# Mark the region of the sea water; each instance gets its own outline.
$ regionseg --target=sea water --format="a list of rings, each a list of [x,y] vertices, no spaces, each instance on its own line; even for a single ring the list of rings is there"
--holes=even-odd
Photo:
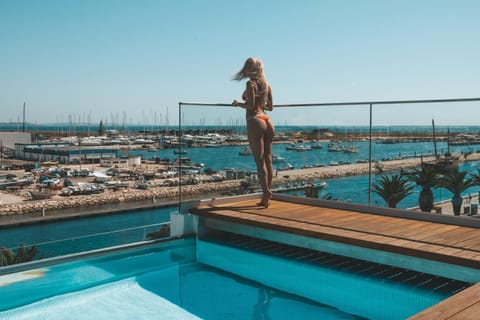
[[[53,221],[15,226],[10,228],[6,227],[0,229],[0,246],[7,248],[14,248],[23,242],[26,246],[35,245],[39,251],[39,255],[45,258],[91,250],[136,242],[144,241],[150,232],[158,231],[161,226],[157,224],[170,222],[170,213],[176,210],[176,207],[166,206],[152,209],[134,210],[127,212],[104,215],[78,217],[74,219]]]

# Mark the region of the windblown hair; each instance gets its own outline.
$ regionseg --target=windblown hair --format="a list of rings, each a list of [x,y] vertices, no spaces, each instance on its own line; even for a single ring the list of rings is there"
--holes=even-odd
[[[265,76],[264,71],[263,63],[260,58],[250,57],[245,62],[243,68],[234,75],[233,80],[239,81],[248,78],[252,80],[257,84],[258,88],[258,97],[260,99],[262,106],[267,101],[268,87],[268,83]]]
[[[243,68],[234,75],[233,80],[241,80],[247,78],[263,80],[265,80],[264,70],[262,61],[258,58],[250,57],[245,62]]]

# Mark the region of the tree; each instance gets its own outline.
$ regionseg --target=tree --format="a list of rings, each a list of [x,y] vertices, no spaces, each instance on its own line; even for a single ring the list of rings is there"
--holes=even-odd
[[[472,181],[473,185],[480,186],[480,169],[478,169],[478,173],[477,174],[475,173],[470,173],[470,174]]]
[[[464,171],[461,171],[457,168],[456,170],[445,174],[439,177],[438,183],[440,187],[446,189],[452,193],[453,195],[451,200],[453,208],[454,214],[456,216],[460,215],[461,208],[463,201],[461,194],[470,187],[474,185],[473,179],[467,176],[468,172]]]
[[[28,248],[26,248],[24,244],[20,244],[16,252],[5,248],[0,246],[0,266],[5,266],[20,263],[32,261],[38,253],[38,249],[35,245]]]
[[[419,168],[415,168],[413,171],[404,173],[404,176],[410,181],[414,182],[416,185],[421,187],[422,189],[419,195],[419,206],[422,212],[431,212],[434,206],[434,195],[432,189],[434,187],[438,184],[438,179],[439,175],[437,171],[432,167],[423,165]]]
[[[409,184],[407,178],[403,176],[395,174],[390,177],[387,175],[383,175],[373,186],[373,192],[377,193],[380,197],[384,199],[387,204],[389,208],[396,208],[397,204],[405,198],[412,193],[414,186]]]

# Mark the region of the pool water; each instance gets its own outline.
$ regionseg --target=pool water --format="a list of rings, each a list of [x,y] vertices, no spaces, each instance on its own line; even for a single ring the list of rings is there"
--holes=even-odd
[[[70,262],[51,265],[39,265],[36,269],[0,276],[0,319],[9,319],[200,319],[325,319],[403,319],[444,299],[447,295],[439,291],[407,286],[373,278],[359,277],[358,275],[271,255],[221,244],[215,241],[187,238]]]

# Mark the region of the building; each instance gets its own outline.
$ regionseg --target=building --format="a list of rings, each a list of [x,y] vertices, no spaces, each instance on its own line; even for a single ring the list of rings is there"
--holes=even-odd
[[[64,142],[62,143],[47,143],[31,144],[15,143],[15,154],[16,158],[29,161],[43,162],[48,161],[53,161],[64,164],[93,163],[99,163],[105,159],[113,159],[118,157],[118,150],[114,148],[102,147],[97,147],[75,146]]]
[[[3,148],[7,148],[14,149],[16,143],[30,144],[31,142],[31,133],[29,132],[0,132],[0,141]]]

